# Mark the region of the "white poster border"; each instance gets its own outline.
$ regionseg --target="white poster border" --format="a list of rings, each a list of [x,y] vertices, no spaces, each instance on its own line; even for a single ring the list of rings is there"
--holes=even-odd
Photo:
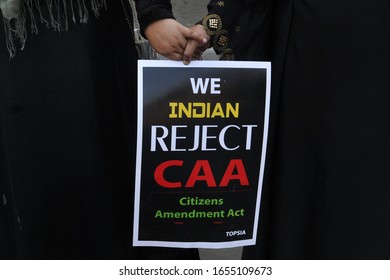
[[[134,212],[133,239],[133,246],[173,247],[176,248],[190,248],[219,249],[255,245],[259,221],[262,190],[266,157],[269,123],[270,111],[271,89],[271,63],[262,61],[216,61],[212,60],[194,61],[185,66],[182,62],[166,60],[138,60],[138,79],[137,126],[137,147],[136,162],[135,185]],[[143,141],[143,109],[144,105],[143,100],[143,67],[171,67],[183,68],[187,67],[198,68],[211,68],[266,69],[266,90],[265,101],[264,124],[260,168],[258,184],[257,199],[255,213],[254,228],[252,238],[243,240],[239,240],[220,242],[166,242],[168,241],[139,240],[139,225],[141,186],[142,147]]]

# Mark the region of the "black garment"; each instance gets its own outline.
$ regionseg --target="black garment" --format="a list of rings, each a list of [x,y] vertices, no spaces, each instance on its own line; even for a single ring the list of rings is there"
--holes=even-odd
[[[243,258],[255,259],[390,259],[390,225],[387,221],[387,216],[390,211],[390,131],[390,111],[387,106],[390,102],[390,22],[388,18],[390,2],[385,0],[364,1],[360,0],[326,0],[275,0],[273,8],[270,37],[271,41],[272,79],[271,132],[267,157],[266,178],[263,192],[258,244],[244,249]],[[229,9],[227,0],[223,9]]]
[[[266,53],[268,54],[267,36],[269,35],[269,16],[271,7],[271,0],[247,0],[243,1],[229,0],[224,1],[210,1],[207,7],[209,11],[208,17],[206,17],[207,21],[203,20],[202,23],[209,35],[211,35],[211,45],[217,54],[220,54],[220,60],[253,60],[260,57],[263,58]]]
[[[174,19],[172,12],[172,6],[170,0],[135,0],[138,13],[138,18],[140,25],[142,34],[145,36],[144,31],[147,26],[157,20],[161,19],[165,19],[169,18]]]
[[[70,24],[68,32],[58,33],[40,26],[39,35],[29,38],[24,51],[19,51],[11,61],[4,45],[4,27],[0,25],[0,38],[2,46],[0,53],[0,259],[198,259],[197,250],[182,250],[159,248],[132,248],[132,241],[136,115],[136,53],[120,1],[110,1],[98,20],[91,15],[88,24]]]

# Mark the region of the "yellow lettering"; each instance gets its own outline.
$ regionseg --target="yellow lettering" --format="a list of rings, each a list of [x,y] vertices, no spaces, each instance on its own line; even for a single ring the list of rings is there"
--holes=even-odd
[[[211,117],[212,118],[218,117],[225,118],[225,116],[224,112],[220,103],[217,103],[216,106],[215,106],[212,114]]]
[[[196,107],[200,109],[198,110],[195,108],[193,108],[192,113],[192,118],[205,118],[205,114],[206,104],[204,103],[198,102],[194,102],[193,105],[193,107]]]
[[[170,102],[169,105],[171,108],[171,113],[169,114],[169,118],[176,118],[178,117],[176,113],[177,102]]]
[[[183,116],[183,112],[187,118],[191,118],[191,114],[192,104],[190,103],[188,103],[188,107],[185,106],[184,103],[179,103],[179,109],[178,107],[179,113],[179,118],[182,118]]]
[[[235,103],[235,107],[234,109],[231,103],[227,103],[226,106],[226,117],[229,118],[231,113],[235,118],[238,118],[239,116],[239,103]]]
[[[239,117],[239,103],[226,103],[224,104],[219,102],[214,104],[209,102],[190,102],[186,103],[178,102],[169,102],[170,110],[169,118],[228,118],[232,117],[237,118]]]

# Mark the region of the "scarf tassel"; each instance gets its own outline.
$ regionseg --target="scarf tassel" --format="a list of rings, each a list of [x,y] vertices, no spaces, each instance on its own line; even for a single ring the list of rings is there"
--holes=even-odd
[[[75,23],[87,23],[89,18],[89,11],[92,11],[95,17],[99,17],[99,12],[102,8],[106,8],[106,0],[0,0],[6,40],[6,46],[9,52],[10,58],[15,56],[17,49],[15,45],[15,40],[19,42],[21,51],[23,50],[28,36],[28,29],[27,24],[29,21],[31,34],[32,35],[38,34],[38,26],[37,21],[43,24],[47,27],[59,32],[67,31],[69,27],[69,17]],[[48,16],[45,17],[42,9],[42,3],[46,3],[45,7]],[[90,1],[89,5],[86,4],[86,1]],[[1,1],[8,1],[7,3]]]

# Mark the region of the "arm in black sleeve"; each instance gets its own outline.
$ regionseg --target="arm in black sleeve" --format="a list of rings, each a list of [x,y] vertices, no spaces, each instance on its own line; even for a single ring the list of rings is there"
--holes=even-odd
[[[254,8],[262,0],[211,0],[207,6],[209,16],[212,15],[218,15],[221,20],[221,29],[231,30],[233,28],[236,21],[239,16],[243,14],[246,10]]]
[[[141,29],[142,35],[146,27],[151,23],[158,20],[170,18],[171,19],[175,19],[172,12],[172,6],[170,0],[135,0],[137,9],[138,17]]]
[[[248,40],[255,34],[251,34],[255,26],[261,27],[260,26],[264,20],[265,12],[271,0],[212,0],[207,4],[208,14],[201,22],[206,31],[212,38],[211,46],[212,46],[217,54],[221,54],[222,59],[234,59],[234,55],[239,48],[242,48],[243,40]]]

